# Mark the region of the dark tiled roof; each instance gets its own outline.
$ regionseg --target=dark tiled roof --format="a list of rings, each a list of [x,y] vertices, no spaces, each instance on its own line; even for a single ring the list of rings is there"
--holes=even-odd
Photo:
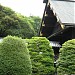
[[[0,42],[2,42],[2,40],[4,39],[0,38]]]
[[[50,45],[53,47],[61,47],[61,44],[60,46],[59,42],[54,41],[50,41]]]
[[[54,12],[55,12],[62,23],[68,23],[75,24],[75,15],[74,8],[75,2],[62,1],[58,1],[50,0],[51,7],[53,8]],[[71,0],[71,1],[75,1],[75,0]]]

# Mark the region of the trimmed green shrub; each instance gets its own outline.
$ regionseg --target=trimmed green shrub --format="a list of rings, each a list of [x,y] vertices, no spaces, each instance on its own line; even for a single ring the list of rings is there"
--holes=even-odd
[[[60,54],[58,62],[59,62],[58,66],[58,70],[56,71],[58,71],[58,75],[75,75],[75,39],[71,40],[70,40],[66,42],[63,44],[61,49],[60,50]]]
[[[21,38],[9,36],[7,37],[5,37],[2,42],[1,44],[0,42],[0,75],[31,75],[31,64],[30,60],[29,51],[27,49],[25,41],[24,42]]]
[[[28,42],[28,48],[30,52],[31,59],[32,65],[32,75],[54,75],[54,66],[53,62],[54,64],[53,51],[51,45],[50,47],[50,42],[44,37],[33,37],[33,38],[29,40],[25,40]]]

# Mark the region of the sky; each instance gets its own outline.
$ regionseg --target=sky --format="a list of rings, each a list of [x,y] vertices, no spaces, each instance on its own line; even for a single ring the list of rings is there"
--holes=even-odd
[[[19,13],[20,13],[25,16],[32,16],[30,15],[42,17],[43,15],[44,10],[45,6],[45,3],[44,5],[43,0],[0,0],[0,4],[4,6],[10,7],[10,8]]]

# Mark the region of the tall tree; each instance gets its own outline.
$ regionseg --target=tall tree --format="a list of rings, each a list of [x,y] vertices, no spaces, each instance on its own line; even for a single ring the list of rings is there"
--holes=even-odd
[[[27,20],[28,18],[23,16],[20,14],[15,13],[13,10],[7,7],[5,7],[1,5],[0,6],[0,36],[4,37],[8,35],[13,35],[18,36],[24,38],[30,38],[35,35],[34,29],[29,21]]]

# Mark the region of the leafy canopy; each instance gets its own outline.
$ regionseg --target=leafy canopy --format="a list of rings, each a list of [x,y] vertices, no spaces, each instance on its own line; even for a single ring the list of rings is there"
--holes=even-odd
[[[18,36],[24,38],[30,38],[37,35],[40,28],[40,23],[41,19],[39,17],[31,16],[33,17],[29,16],[31,17],[26,17],[20,14],[16,13],[14,13],[16,12],[11,9],[7,7],[5,7],[1,5],[0,6],[0,36],[3,37],[8,36],[6,35]]]

